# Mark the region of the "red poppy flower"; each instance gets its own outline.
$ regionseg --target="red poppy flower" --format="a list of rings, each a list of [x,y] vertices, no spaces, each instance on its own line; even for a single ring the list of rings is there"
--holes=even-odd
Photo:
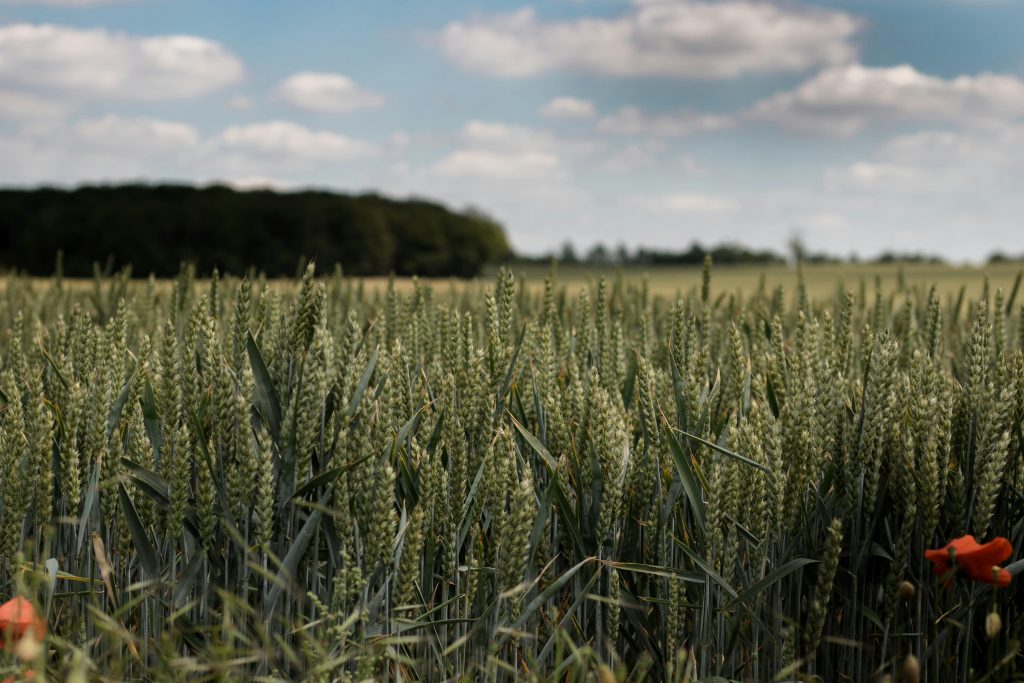
[[[1012,577],[1008,571],[996,565],[1009,558],[1013,550],[1012,546],[1006,538],[998,537],[985,544],[979,544],[974,536],[966,535],[952,541],[943,548],[925,551],[925,557],[935,565],[934,573],[940,576],[948,575],[953,568],[963,573],[972,580],[1004,587],[1010,583]]]
[[[2,683],[16,683],[16,681],[25,681],[34,680],[36,677],[36,673],[32,670],[28,670],[23,673],[19,679],[17,679],[13,676],[10,676],[4,679],[3,679]]]
[[[9,638],[13,641],[20,640],[30,629],[35,637],[41,639],[46,635],[46,623],[37,613],[32,603],[19,595],[0,606],[0,647],[6,646],[6,639]]]

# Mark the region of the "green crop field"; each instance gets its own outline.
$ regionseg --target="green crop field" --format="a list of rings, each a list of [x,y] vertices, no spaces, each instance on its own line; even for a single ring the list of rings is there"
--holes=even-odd
[[[295,282],[226,278],[131,281],[126,272],[92,282],[7,277],[0,305],[0,580],[5,596],[23,596],[42,622],[0,606],[0,678],[45,680],[574,681],[1005,681],[1022,680],[1024,499],[1024,312],[1018,264],[975,269],[917,265],[619,270],[514,268],[475,281],[353,280],[312,269]]]
[[[862,286],[870,293],[879,285],[887,291],[902,287],[934,288],[943,300],[958,296],[962,287],[966,296],[977,298],[988,280],[991,287],[1009,291],[1024,265],[1013,261],[979,266],[960,266],[938,263],[829,264],[809,265],[803,269],[804,286],[813,299],[831,299],[846,288],[859,294]],[[555,273],[558,283],[575,293],[583,286],[594,286],[602,276],[611,284],[620,278],[624,283],[642,286],[646,278],[649,293],[673,298],[701,286],[702,268],[681,266],[598,266],[579,264],[557,265]],[[798,279],[796,269],[790,266],[729,265],[715,267],[716,295],[752,292],[762,284],[770,290],[780,286],[791,294],[796,290]],[[448,294],[452,288],[460,292],[465,289],[481,293],[493,285],[494,271],[477,280],[456,280],[440,278],[427,278],[418,280]],[[539,290],[551,269],[549,265],[512,265],[513,274],[532,290]],[[365,289],[373,291],[388,288],[391,279],[384,277],[362,279]],[[412,278],[398,278],[393,281],[398,291],[407,292],[412,286]]]

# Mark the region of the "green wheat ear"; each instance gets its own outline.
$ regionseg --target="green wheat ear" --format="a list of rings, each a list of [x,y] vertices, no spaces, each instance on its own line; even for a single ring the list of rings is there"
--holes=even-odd
[[[811,267],[759,274],[719,265],[712,292],[710,258],[702,270],[574,274],[507,265],[486,284],[419,279],[359,280],[304,262],[294,282],[218,273],[208,278],[186,264],[175,280],[132,280],[128,270],[91,280],[6,278],[0,311],[0,595],[26,597],[48,621],[43,653],[32,665],[8,661],[11,676],[30,668],[51,679],[221,678],[235,680],[715,680],[868,679],[908,665],[921,680],[966,681],[965,675],[994,680],[1015,676],[1012,635],[1021,630],[1016,580],[983,600],[967,575],[936,580],[923,553],[960,536],[1019,539],[1024,466],[1024,317],[1012,280],[994,271],[984,290],[958,270],[933,284],[908,265],[901,274]],[[996,614],[1003,628],[981,629]]]

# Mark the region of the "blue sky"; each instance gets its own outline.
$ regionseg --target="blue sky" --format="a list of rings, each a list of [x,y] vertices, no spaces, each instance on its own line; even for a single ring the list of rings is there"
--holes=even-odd
[[[498,217],[522,251],[539,253],[571,240],[583,249],[596,242],[666,248],[731,240],[780,249],[797,233],[814,249],[871,255],[887,249],[921,250],[974,261],[997,249],[1024,253],[1024,2],[1017,0],[829,1],[571,0],[466,2],[186,0],[0,0],[0,184],[16,186],[135,180],[226,182],[242,187],[316,187],[436,198],[455,207],[474,205]]]

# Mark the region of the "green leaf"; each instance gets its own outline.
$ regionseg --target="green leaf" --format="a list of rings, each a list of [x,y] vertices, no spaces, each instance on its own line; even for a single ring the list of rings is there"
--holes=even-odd
[[[303,497],[307,493],[314,491],[320,487],[329,483],[341,475],[350,471],[360,464],[370,459],[373,456],[367,455],[357,460],[345,465],[321,473],[311,479],[293,493],[291,498],[295,499]]]
[[[142,566],[149,578],[155,579],[159,577],[159,564],[155,550],[133,503],[123,483],[118,485],[120,498],[126,522],[130,532],[136,552],[140,559]]]
[[[370,359],[350,400],[346,413],[350,419],[354,416],[358,408],[360,402],[368,386],[377,363],[378,357],[379,349],[375,349]]]
[[[576,594],[576,598],[570,607],[566,610],[558,624],[554,634],[550,637],[538,657],[538,661],[542,661],[546,658],[554,644],[556,638],[560,636],[561,631],[572,618],[575,613],[586,601],[592,587],[597,581],[602,573],[602,569],[598,568],[591,576],[589,580]],[[583,563],[590,561],[595,558],[588,558],[569,571],[573,571],[579,568]],[[557,677],[551,680],[558,680]]]
[[[683,435],[711,448],[716,451],[762,471],[771,477],[775,477],[771,469],[764,465],[732,451],[712,442],[682,430],[677,430]]]
[[[702,535],[706,534],[706,510],[701,491],[690,462],[690,456],[684,452],[671,430],[667,428],[665,432],[667,441],[682,485]]]
[[[159,413],[153,389],[148,377],[145,383],[142,407],[144,427],[153,449],[155,456],[155,462],[159,467],[160,463],[162,444],[162,431]]]
[[[267,421],[270,428],[271,434],[275,441],[279,441],[281,424],[281,410],[279,398],[264,360],[259,348],[251,333],[248,333],[246,342],[248,354],[255,382],[254,404]]]
[[[528,431],[515,417],[509,414],[515,428],[520,432],[524,439],[542,459],[553,474],[557,468],[557,463],[555,459],[537,437]]]
[[[494,420],[497,421],[504,411],[504,401],[512,381],[517,360],[523,344],[526,328],[525,323],[520,333],[501,386],[498,391],[496,398],[495,407]]]
[[[128,476],[136,486],[144,492],[159,505],[164,506],[169,504],[170,498],[169,485],[165,479],[127,458],[121,458],[122,462],[127,469]]]
[[[264,608],[265,619],[269,622],[282,593],[284,587],[288,587],[290,591],[295,579],[299,565],[320,523],[323,513],[321,509],[316,509],[309,516],[284,557]],[[320,498],[319,503],[321,507],[326,504],[330,496],[330,492],[325,492]]]
[[[708,564],[706,560],[699,555],[695,551],[676,539],[676,547],[679,547],[707,576],[713,582],[717,584],[734,599],[739,597],[738,593],[726,582],[724,578],[720,575]]]
[[[725,605],[724,609],[731,609],[739,603],[747,603],[754,597],[792,573],[810,564],[814,564],[819,561],[806,558],[799,558],[790,561],[748,587],[734,599]]]
[[[625,562],[621,562],[605,560],[604,564],[619,570],[641,573],[670,578],[675,577],[691,583],[704,583],[704,577],[698,573],[675,568],[641,563]]]
[[[86,526],[91,516],[91,512],[96,500],[99,482],[100,472],[100,464],[98,460],[94,465],[84,497],[79,519],[77,538],[77,553],[81,552],[84,539]]]
[[[513,629],[518,629],[523,627],[526,623],[543,605],[563,588],[583,566],[594,561],[596,558],[589,557],[584,559],[563,573],[543,591],[533,598],[523,609],[519,617],[512,626]]]
[[[70,386],[61,369],[45,348],[41,342],[37,345],[44,358],[51,367],[57,377],[65,389],[68,389]]]
[[[118,423],[124,407],[129,397],[131,388],[134,382],[135,373],[134,369],[123,386],[112,407],[108,417],[107,423],[106,436],[108,440],[112,437]]]
[[[204,556],[204,552],[195,552],[176,583],[172,595],[172,603],[175,607],[179,607],[185,603],[189,591],[199,575],[203,564]]]

